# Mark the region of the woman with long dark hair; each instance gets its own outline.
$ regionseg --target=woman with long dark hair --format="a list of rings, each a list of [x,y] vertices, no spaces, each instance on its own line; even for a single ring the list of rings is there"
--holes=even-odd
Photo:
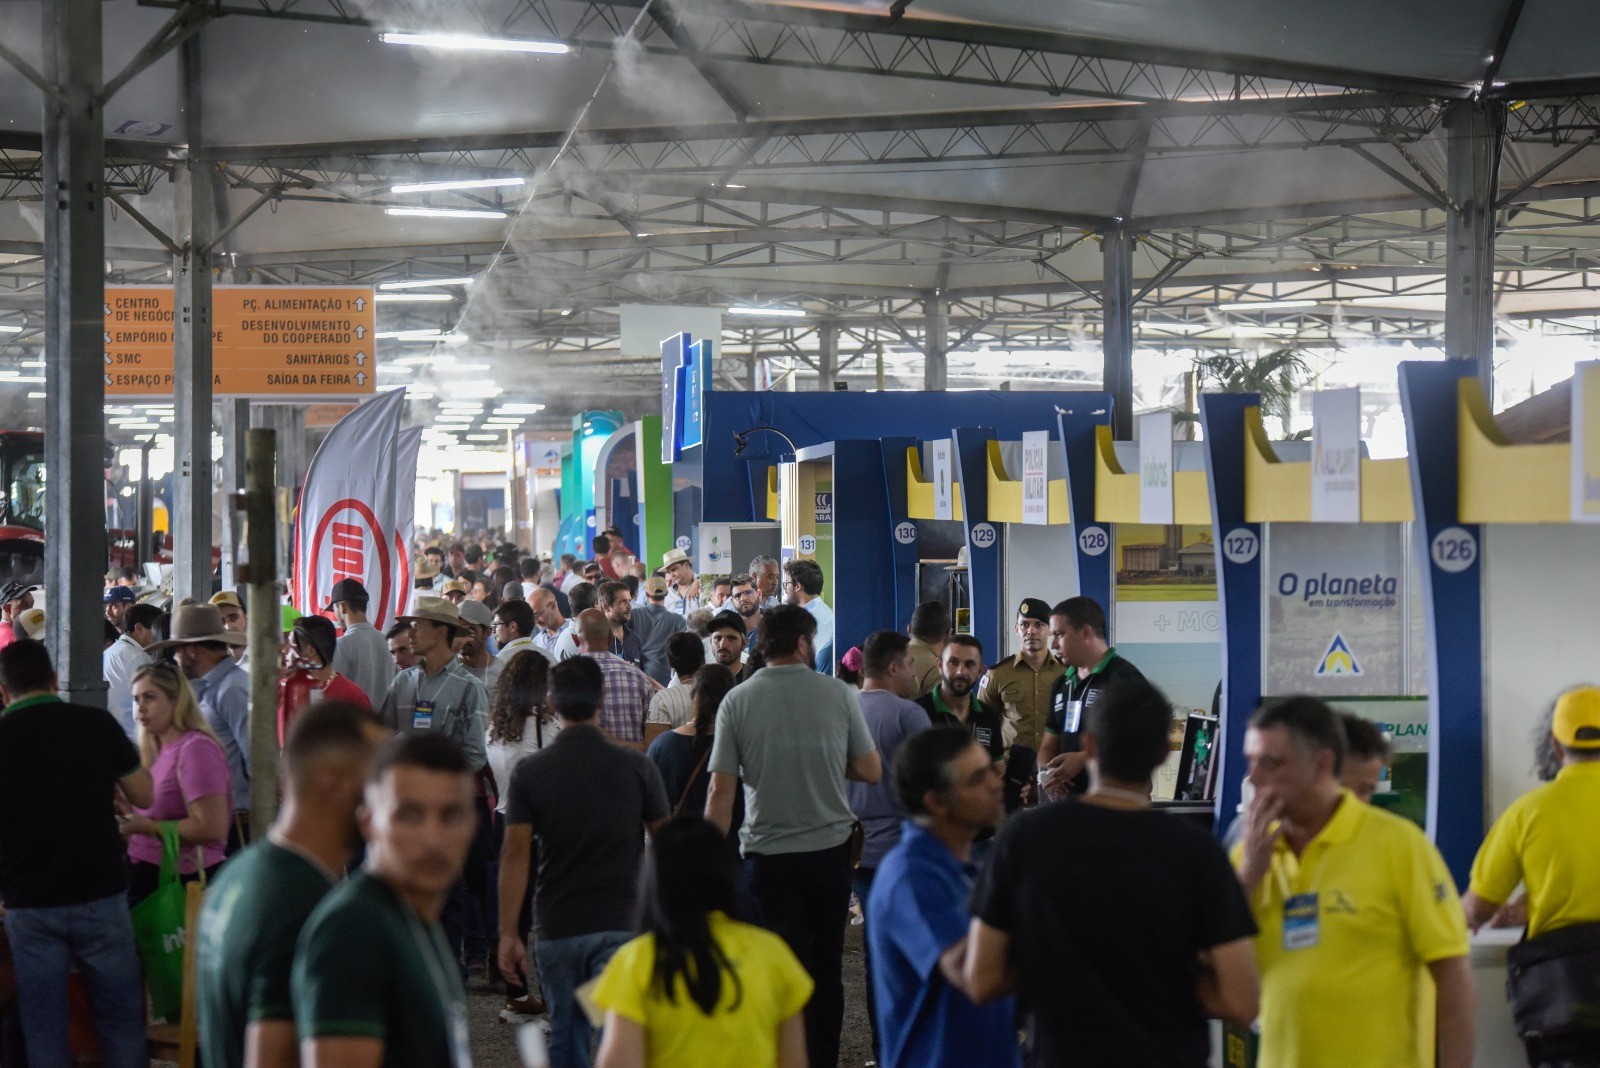
[[[547,700],[549,660],[542,652],[527,650],[515,654],[500,674],[490,711],[485,752],[496,785],[497,801],[494,817],[494,848],[498,856],[500,838],[503,834],[507,799],[512,775],[523,758],[549,744],[561,727]],[[526,1022],[545,1013],[547,1007],[523,985],[510,976],[505,977],[507,997],[500,1019],[513,1023]],[[532,926],[532,879],[518,917],[518,932],[526,945]],[[536,852],[530,863],[537,865]]]
[[[733,675],[721,664],[707,664],[698,669],[693,677],[692,719],[681,726],[658,735],[647,750],[647,756],[660,770],[668,800],[673,806],[673,812],[703,812],[710,781],[708,762],[713,741],[716,716],[723,699],[735,684]],[[737,858],[737,832],[742,823],[743,800],[742,790],[737,792],[733,821],[728,839],[733,855]]]
[[[730,918],[735,908],[737,869],[718,830],[696,814],[677,815],[655,834],[641,882],[639,905],[641,935],[618,949],[597,982],[592,999],[607,1013],[597,1068],[802,1068],[806,1063],[803,1011],[814,985],[788,946],[775,934]]]

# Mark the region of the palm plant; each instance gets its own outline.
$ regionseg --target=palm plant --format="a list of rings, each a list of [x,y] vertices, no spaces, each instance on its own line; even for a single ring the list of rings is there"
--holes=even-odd
[[[1292,348],[1280,348],[1251,357],[1243,354],[1224,353],[1200,358],[1194,364],[1201,392],[1256,393],[1260,395],[1262,415],[1277,415],[1285,433],[1289,431],[1293,399],[1310,373],[1310,368],[1304,357]]]

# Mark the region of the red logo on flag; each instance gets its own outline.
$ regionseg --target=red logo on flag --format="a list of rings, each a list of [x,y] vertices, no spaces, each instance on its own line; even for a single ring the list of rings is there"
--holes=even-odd
[[[368,587],[375,618],[371,622],[381,631],[387,625],[392,602],[389,535],[380,528],[377,518],[365,502],[347,497],[331,505],[316,522],[308,557],[307,581],[308,603],[318,612],[331,594],[332,584],[347,576],[359,579]],[[372,590],[372,575],[365,566],[370,555],[376,553],[377,591]],[[324,588],[321,558],[325,549],[330,554],[330,575]]]

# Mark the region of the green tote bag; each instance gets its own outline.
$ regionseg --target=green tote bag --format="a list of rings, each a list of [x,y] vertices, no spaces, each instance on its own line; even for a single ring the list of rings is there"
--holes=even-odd
[[[185,891],[178,874],[179,838],[176,821],[161,823],[163,850],[157,889],[131,912],[137,950],[144,968],[153,1021],[176,1022],[181,1015],[185,932]]]

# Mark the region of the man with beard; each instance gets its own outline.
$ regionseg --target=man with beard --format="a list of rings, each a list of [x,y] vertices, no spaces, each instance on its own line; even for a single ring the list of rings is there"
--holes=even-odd
[[[787,603],[805,608],[817,621],[815,669],[826,674],[832,674],[834,665],[834,612],[822,597],[825,576],[821,566],[813,559],[794,559],[784,565],[785,572],[784,587]]]
[[[745,643],[747,647],[754,647],[759,639],[759,630],[765,614],[761,590],[755,577],[747,572],[732,576],[732,590],[728,602],[743,619],[745,631]]]
[[[743,617],[731,612],[720,612],[713,616],[709,625],[709,635],[707,639],[714,661],[729,670],[733,675],[736,683],[743,682],[750,674],[748,666],[742,661],[746,646],[746,632]]]
[[[342,877],[357,839],[356,818],[369,760],[382,732],[370,715],[351,703],[325,702],[312,705],[296,718],[282,753],[284,804],[268,835],[228,862],[206,896],[199,927],[199,1032],[204,1063],[221,1068],[250,1064],[268,1068],[298,1065],[298,1050],[289,983],[296,942],[309,914]]]
[[[627,585],[620,581],[608,581],[600,584],[598,591],[598,607],[604,614],[611,629],[610,653],[643,671],[644,657],[642,640],[631,625],[633,609],[632,595]]]
[[[927,712],[933,727],[961,727],[985,751],[998,770],[1003,770],[1006,754],[1002,715],[975,696],[973,691],[983,673],[983,649],[981,641],[972,635],[956,634],[948,639],[943,652],[938,683],[917,701]]]

